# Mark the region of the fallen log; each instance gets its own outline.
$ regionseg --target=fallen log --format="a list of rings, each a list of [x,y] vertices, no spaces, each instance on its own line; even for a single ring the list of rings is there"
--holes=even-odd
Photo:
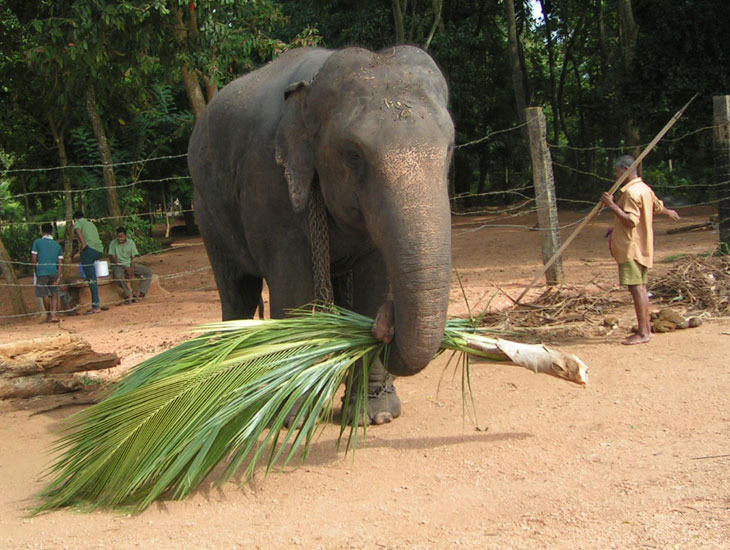
[[[109,368],[118,365],[120,361],[115,353],[99,353],[92,350],[90,344],[78,336],[63,334],[49,338],[39,338],[0,345],[0,399],[19,397],[23,398],[69,392],[81,389],[85,385],[82,377],[73,374]]]
[[[687,225],[676,228],[668,229],[665,234],[674,234],[693,231],[701,229],[708,229],[712,227],[712,222],[706,222],[702,223]]]

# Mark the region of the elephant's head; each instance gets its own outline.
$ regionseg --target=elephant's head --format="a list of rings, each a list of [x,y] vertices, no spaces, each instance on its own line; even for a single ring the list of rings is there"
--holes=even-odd
[[[341,50],[332,54],[311,82],[294,84],[287,92],[286,104],[277,134],[277,160],[284,166],[294,210],[300,212],[306,207],[313,180],[318,179],[327,208],[344,232],[368,237],[384,256],[394,300],[395,336],[387,370],[398,375],[414,375],[427,365],[439,348],[446,320],[450,282],[450,212],[447,188],[447,176],[454,136],[453,124],[447,109],[447,85],[439,69],[428,55],[418,48],[403,46],[375,53],[356,48]]]

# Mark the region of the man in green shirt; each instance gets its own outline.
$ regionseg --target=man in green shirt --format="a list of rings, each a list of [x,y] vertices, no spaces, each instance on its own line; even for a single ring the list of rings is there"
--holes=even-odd
[[[130,304],[145,296],[149,289],[153,273],[151,269],[136,262],[136,258],[139,254],[134,239],[128,238],[126,228],[118,227],[116,231],[117,236],[109,245],[108,252],[112,265],[112,276],[119,284],[124,292],[125,304]],[[132,293],[127,281],[139,277],[139,286],[137,291]]]
[[[80,258],[84,274],[84,278],[88,281],[92,299],[92,308],[86,314],[98,313],[109,308],[102,307],[100,303],[96,273],[94,262],[100,259],[103,254],[103,246],[96,227],[93,223],[85,218],[82,211],[76,211],[74,214],[74,233],[79,242]]]
[[[35,240],[32,245],[31,256],[35,277],[35,295],[42,298],[47,313],[46,322],[59,322],[56,313],[59,301],[58,286],[61,279],[61,270],[63,263],[63,249],[53,238],[53,227],[49,222],[41,225],[42,237]]]

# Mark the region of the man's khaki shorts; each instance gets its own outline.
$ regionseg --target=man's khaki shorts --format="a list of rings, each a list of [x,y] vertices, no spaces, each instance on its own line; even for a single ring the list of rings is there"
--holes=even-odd
[[[619,265],[619,280],[621,285],[627,285],[627,286],[647,284],[648,282],[648,268],[635,261],[629,261]]]
[[[35,297],[51,297],[57,293],[58,288],[56,284],[57,275],[40,275],[36,277],[35,292]]]

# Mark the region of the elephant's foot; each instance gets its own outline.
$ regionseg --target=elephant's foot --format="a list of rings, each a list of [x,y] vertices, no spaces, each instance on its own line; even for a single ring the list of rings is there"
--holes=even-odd
[[[290,429],[299,429],[303,426],[304,418],[301,418],[298,423],[294,425],[296,418],[300,411],[302,404],[304,400],[304,397],[302,397],[297,400],[292,408],[289,412],[284,419],[283,424],[285,428]]]
[[[377,386],[369,385],[366,413],[359,425],[366,423],[372,425],[379,425],[389,423],[394,419],[400,416],[401,412],[401,403],[394,386],[393,381],[393,375],[387,374],[383,383]],[[347,423],[350,423],[356,402],[356,398],[351,395],[349,400],[346,404],[343,397],[343,414]]]

